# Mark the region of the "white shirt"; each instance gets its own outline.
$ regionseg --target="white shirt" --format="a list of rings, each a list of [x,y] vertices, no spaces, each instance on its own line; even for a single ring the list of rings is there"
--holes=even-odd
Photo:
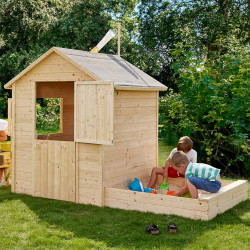
[[[0,119],[0,131],[5,131],[7,129],[8,123],[8,122],[2,119]]]
[[[197,161],[197,152],[193,149],[192,149],[186,154],[188,158],[192,163],[196,163]],[[170,159],[172,159],[174,153],[177,152],[177,148],[174,148],[171,152],[169,156]]]

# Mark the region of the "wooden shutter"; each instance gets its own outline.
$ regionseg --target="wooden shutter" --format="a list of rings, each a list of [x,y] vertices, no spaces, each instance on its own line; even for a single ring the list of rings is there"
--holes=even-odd
[[[75,102],[74,109],[75,107],[74,137],[76,142],[81,142],[97,144],[113,145],[113,124],[114,102],[114,89],[113,82],[107,81],[92,81],[90,82],[75,82]]]

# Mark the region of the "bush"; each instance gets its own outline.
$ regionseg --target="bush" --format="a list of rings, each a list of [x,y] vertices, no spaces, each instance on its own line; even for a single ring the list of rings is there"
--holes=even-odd
[[[225,54],[206,60],[206,64],[193,56],[191,52],[185,52],[184,48],[180,47],[175,50],[175,56],[179,58],[173,66],[178,77],[178,84],[180,91],[178,94],[171,92],[164,97],[160,98],[160,137],[164,137],[168,143],[172,143],[176,141],[176,137],[187,135],[191,137],[194,142],[194,147],[198,152],[198,161],[205,162],[220,168],[227,174],[250,175],[249,158],[249,141],[248,137],[249,125],[248,121],[250,104],[249,101],[249,60],[248,47],[231,46]]]
[[[36,108],[36,114],[37,112],[36,119],[36,130],[37,128],[39,134],[43,134],[54,133],[58,132],[60,129],[60,99],[58,98],[46,98],[42,99],[38,99],[37,101]]]

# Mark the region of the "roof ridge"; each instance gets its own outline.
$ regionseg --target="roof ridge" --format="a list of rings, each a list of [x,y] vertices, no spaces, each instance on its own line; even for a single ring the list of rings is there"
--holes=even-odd
[[[64,50],[77,51],[89,54],[90,56],[91,54],[91,58],[97,58],[99,59],[98,55],[107,56],[113,56],[118,58],[119,59],[126,61],[125,59],[115,54],[111,54],[101,53],[97,52],[99,53],[95,53],[90,51],[81,50],[73,49],[64,48],[60,47],[53,47],[59,50],[62,49]],[[82,56],[80,55],[70,54],[72,55],[77,56]],[[67,53],[69,54],[71,53]]]

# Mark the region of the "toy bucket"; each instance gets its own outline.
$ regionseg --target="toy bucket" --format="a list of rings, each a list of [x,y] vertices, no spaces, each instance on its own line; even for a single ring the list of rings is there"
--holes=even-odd
[[[139,179],[135,178],[134,181],[129,184],[129,188],[134,191],[144,192],[144,188],[141,181]]]

